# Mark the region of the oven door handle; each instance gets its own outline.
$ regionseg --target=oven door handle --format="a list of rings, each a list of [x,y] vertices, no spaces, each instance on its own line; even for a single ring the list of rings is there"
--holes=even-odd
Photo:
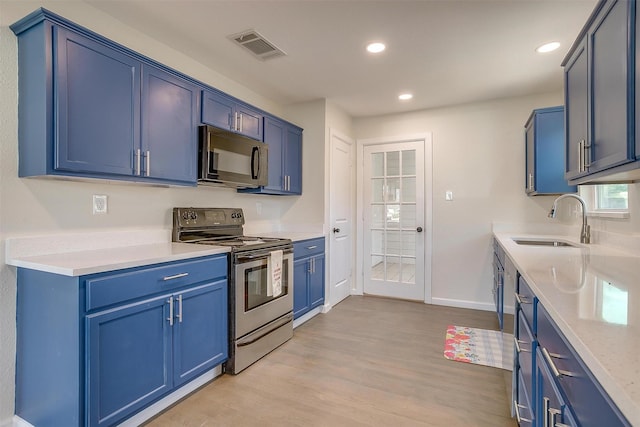
[[[254,254],[244,255],[237,255],[237,259],[238,261],[247,260],[254,260],[262,258],[266,258],[270,256],[270,251],[266,251],[268,252],[262,252]],[[283,256],[288,255],[293,253],[293,251],[289,249],[283,251]]]
[[[293,317],[293,314],[287,314],[276,323],[275,323],[271,329],[263,333],[256,337],[252,337],[245,341],[242,340],[237,342],[237,347],[241,347],[250,345],[270,334],[278,329],[282,326],[292,321]]]

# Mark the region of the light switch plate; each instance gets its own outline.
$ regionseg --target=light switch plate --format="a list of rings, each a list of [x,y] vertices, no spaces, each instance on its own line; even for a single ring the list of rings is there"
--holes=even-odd
[[[108,209],[107,202],[107,195],[93,195],[93,214],[106,214]]]
[[[453,199],[453,192],[451,191],[446,191],[445,194],[445,200],[448,201],[452,201]]]

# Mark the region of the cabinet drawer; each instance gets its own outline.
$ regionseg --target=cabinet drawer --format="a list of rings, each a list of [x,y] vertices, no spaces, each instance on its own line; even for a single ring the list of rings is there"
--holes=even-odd
[[[519,307],[523,314],[534,335],[537,333],[536,310],[537,299],[524,279],[521,276],[518,282],[518,287],[516,291],[516,309]]]
[[[294,256],[296,259],[317,254],[322,254],[325,250],[325,238],[318,238],[316,239],[312,239],[296,242],[294,244]]]
[[[117,303],[175,289],[205,281],[210,281],[227,276],[227,254],[207,258],[202,258],[190,261],[184,261],[168,264],[159,264],[141,269],[125,270],[116,274],[108,273],[86,277],[86,311]]]
[[[537,344],[533,337],[533,335],[523,313],[519,310],[516,320],[516,336],[517,344],[516,348],[518,363],[519,368],[520,366],[520,374],[526,386],[529,395],[533,395],[534,386],[533,381],[534,381],[535,361],[535,351]]]
[[[625,426],[629,425],[616,407],[569,343],[565,341],[561,333],[543,306],[538,304],[538,328],[537,337],[542,355],[552,374],[566,397],[567,402],[572,408],[579,424],[584,427],[613,426]]]

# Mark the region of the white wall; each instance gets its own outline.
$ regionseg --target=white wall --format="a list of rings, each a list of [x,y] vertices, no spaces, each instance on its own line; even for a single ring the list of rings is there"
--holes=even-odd
[[[562,93],[553,93],[541,95],[515,98],[386,116],[354,119],[354,132],[358,139],[388,137],[433,132],[433,238],[432,295],[434,303],[492,309],[491,230],[492,222],[544,222],[553,198],[548,196],[526,197],[524,190],[524,125],[532,109],[562,104]],[[447,190],[453,191],[454,201],[444,201],[444,195]]]

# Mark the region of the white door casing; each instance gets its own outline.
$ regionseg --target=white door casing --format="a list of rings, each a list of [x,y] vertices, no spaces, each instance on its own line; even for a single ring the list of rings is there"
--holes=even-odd
[[[421,135],[358,140],[358,164],[360,168],[357,185],[358,203],[358,248],[356,292],[398,298],[431,302],[432,206],[432,148],[431,133]]]
[[[330,171],[329,175],[330,185],[329,206],[330,210],[329,249],[329,300],[332,307],[351,294],[353,283],[353,272],[352,265],[354,254],[352,226],[354,218],[355,205],[353,195],[354,182],[353,163],[353,155],[355,144],[353,140],[337,131],[330,129]]]

